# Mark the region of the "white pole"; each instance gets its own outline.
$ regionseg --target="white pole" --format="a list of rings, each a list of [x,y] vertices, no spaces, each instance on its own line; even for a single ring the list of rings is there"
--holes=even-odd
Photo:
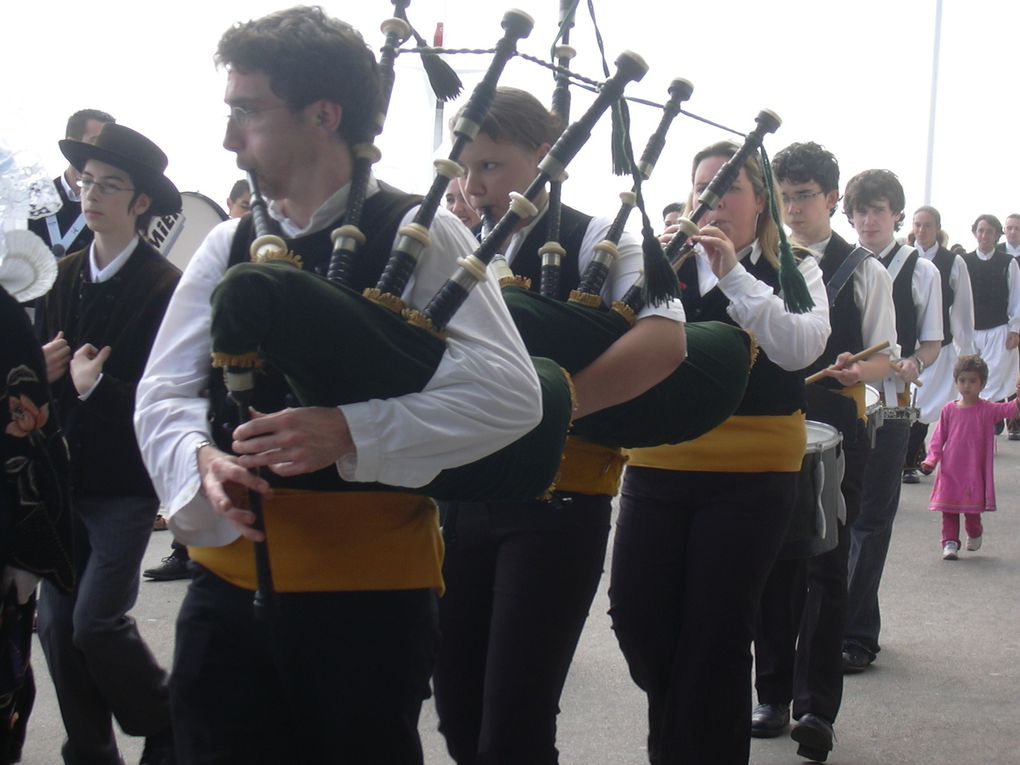
[[[936,117],[936,109],[938,86],[938,70],[940,54],[940,43],[942,19],[942,0],[936,0],[935,27],[933,41],[933,51],[929,116],[926,169],[924,195],[924,205],[931,205],[931,197],[934,157],[934,144]]]

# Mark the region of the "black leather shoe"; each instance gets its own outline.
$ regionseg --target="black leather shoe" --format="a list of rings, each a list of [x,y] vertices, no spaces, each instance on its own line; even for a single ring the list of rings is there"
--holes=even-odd
[[[914,468],[908,468],[903,471],[903,483],[921,483],[921,472]]]
[[[161,565],[143,571],[143,575],[150,580],[159,581],[170,581],[191,578],[191,573],[188,568],[188,559],[175,551],[169,556],[162,559]]]
[[[139,765],[177,765],[177,761],[172,730],[168,728],[160,733],[146,737],[144,746]]]
[[[793,727],[791,731],[791,738],[799,744],[797,755],[807,760],[815,762],[824,762],[832,749],[835,736],[832,725],[825,719],[811,713],[805,713]]]
[[[854,645],[849,645],[844,648],[842,656],[843,674],[857,674],[863,672],[872,664],[875,658],[864,649]]]
[[[783,734],[790,722],[790,712],[789,705],[771,704],[759,704],[752,713],[751,720],[751,736],[757,738],[774,738]]]

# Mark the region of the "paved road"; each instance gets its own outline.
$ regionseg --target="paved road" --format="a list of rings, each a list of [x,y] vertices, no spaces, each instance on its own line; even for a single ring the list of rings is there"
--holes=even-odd
[[[986,518],[985,545],[979,553],[962,553],[958,562],[942,562],[939,550],[940,518],[926,509],[931,479],[918,486],[905,486],[881,593],[884,620],[881,657],[868,673],[848,678],[843,712],[837,724],[838,744],[829,761],[838,765],[886,765],[923,763],[932,765],[1016,765],[1020,762],[1020,458],[1020,443],[1002,440],[997,460],[999,512]],[[563,698],[559,740],[563,765],[639,765],[647,762],[644,749],[645,713],[644,699],[630,681],[609,626],[604,579],[580,645]],[[157,655],[168,664],[172,653],[174,616],[186,583],[143,583],[135,616]],[[27,765],[55,765],[64,732],[38,644],[33,655],[40,688],[23,761]],[[754,741],[751,760],[754,765],[799,762],[792,740]],[[432,706],[427,704],[420,723],[428,764],[449,765]],[[169,534],[153,533],[144,566],[154,565],[169,552]],[[138,740],[122,737],[124,758],[130,764],[137,762],[142,745]]]

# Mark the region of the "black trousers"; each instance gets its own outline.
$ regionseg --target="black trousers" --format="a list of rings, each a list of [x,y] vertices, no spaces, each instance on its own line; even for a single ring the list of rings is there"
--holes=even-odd
[[[864,472],[870,448],[865,425],[858,421],[854,439],[844,441],[845,470],[841,488],[847,508],[847,524],[840,524],[838,546],[827,553],[807,559],[777,561],[768,578],[762,595],[755,633],[755,684],[759,703],[782,704],[793,702],[793,715],[796,720],[808,712],[821,716],[833,724],[839,711],[843,690],[842,651],[847,599],[847,564],[850,540],[848,529],[859,515]]]
[[[919,469],[927,455],[926,451],[925,442],[929,428],[928,424],[917,421],[910,426],[910,430],[904,467],[904,469]]]
[[[776,558],[792,513],[797,473],[690,473],[631,467],[626,473],[613,553],[610,596],[612,625],[634,681],[647,694],[649,710],[648,754],[653,765],[747,765],[750,747],[751,647],[755,614],[766,577]]]
[[[501,503],[449,503],[444,509],[444,536],[447,541],[444,575],[447,590],[439,605],[442,640],[434,678],[437,713],[450,755],[460,765],[479,763],[549,764],[559,762],[555,741],[559,698],[603,569],[610,522],[611,497],[557,494],[551,502]]]
[[[178,616],[171,698],[178,761],[183,765],[205,763],[221,765],[302,765],[388,763],[395,765],[418,765],[424,761],[417,729],[421,703],[428,697],[437,639],[435,591],[429,590],[277,594],[277,615],[266,624],[254,620],[251,592],[233,586],[198,566]]]

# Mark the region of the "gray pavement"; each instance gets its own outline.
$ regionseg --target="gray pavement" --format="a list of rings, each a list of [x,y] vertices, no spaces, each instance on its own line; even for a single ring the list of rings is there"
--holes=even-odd
[[[843,711],[836,725],[838,743],[829,761],[838,765],[884,765],[924,763],[935,765],[1017,765],[1020,756],[1020,443],[1000,439],[996,463],[999,512],[985,516],[985,543],[980,553],[962,553],[959,562],[943,562],[940,553],[940,518],[926,509],[932,479],[904,489],[881,593],[883,617],[882,651],[876,664],[864,674],[847,678]],[[561,705],[559,747],[564,765],[637,765],[647,762],[644,746],[645,710],[643,697],[630,680],[608,623],[605,576],[572,667]],[[22,762],[26,765],[57,765],[64,731],[38,643],[33,658],[40,690]],[[173,645],[173,622],[186,582],[144,583],[134,614],[157,656],[169,666]],[[752,743],[751,762],[757,765],[800,762],[793,741],[787,737]],[[424,708],[420,726],[428,764],[451,764],[437,729],[432,703]],[[147,568],[169,553],[170,535],[154,532],[144,564]],[[139,760],[141,741],[122,736],[122,754],[129,765]],[[707,542],[725,548],[725,538]]]

